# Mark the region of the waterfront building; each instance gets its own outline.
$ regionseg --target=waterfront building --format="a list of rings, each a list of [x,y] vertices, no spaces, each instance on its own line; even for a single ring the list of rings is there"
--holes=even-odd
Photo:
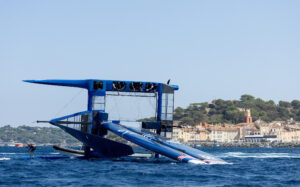
[[[238,138],[239,131],[238,128],[234,127],[229,127],[215,126],[210,128],[211,132],[210,140],[212,141],[221,142],[233,142],[234,140],[238,140],[239,136]]]
[[[300,142],[300,129],[294,128],[283,128],[282,130],[278,132],[278,141],[284,143],[289,143]]]
[[[199,138],[201,142],[208,141],[212,140],[211,139],[211,130],[209,129],[205,129],[203,130],[199,130],[200,137]]]
[[[173,140],[177,140],[180,138],[178,137],[182,135],[182,130],[181,123],[180,121],[174,121],[173,123],[173,127],[172,138]]]
[[[239,138],[240,140],[244,140],[245,138],[245,136],[254,135],[260,135],[260,131],[258,126],[253,123],[240,123],[236,125],[239,130]]]
[[[252,142],[278,142],[287,143],[300,142],[300,123],[295,122],[275,121],[269,123],[259,120],[252,122],[250,110],[244,110],[245,114],[245,122],[237,124],[221,124],[215,125],[204,123],[200,123],[194,126],[183,124],[179,122],[175,124],[181,124],[179,128],[173,127],[173,139],[177,141],[188,143],[207,142],[213,141],[217,142],[228,143],[239,141]]]
[[[259,127],[261,136],[262,135],[268,135],[270,131],[270,126],[267,124],[263,124],[265,125],[260,125]]]
[[[261,142],[272,142],[277,141],[277,136],[275,135],[246,135],[244,139],[245,142],[250,142],[254,143]]]

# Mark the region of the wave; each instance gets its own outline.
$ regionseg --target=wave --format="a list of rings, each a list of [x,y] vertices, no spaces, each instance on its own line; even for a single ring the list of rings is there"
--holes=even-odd
[[[235,152],[229,152],[222,155],[220,155],[220,157],[225,158],[231,157],[244,158],[300,158],[300,154],[286,153],[253,153]]]
[[[10,158],[0,158],[0,162],[2,160],[10,160]]]
[[[56,155],[61,153],[55,152],[49,154]]]

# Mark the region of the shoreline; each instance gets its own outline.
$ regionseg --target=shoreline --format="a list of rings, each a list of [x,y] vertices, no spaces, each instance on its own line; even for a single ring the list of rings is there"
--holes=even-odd
[[[206,142],[202,143],[196,144],[191,143],[187,144],[194,147],[238,147],[236,148],[245,147],[254,147],[271,148],[299,148],[300,146],[300,142],[294,143],[276,143],[264,142],[266,143],[258,142],[254,142],[256,143],[251,142],[233,143],[227,143],[215,142],[217,143],[211,142]]]
[[[212,142],[204,142],[202,143],[183,143],[190,146],[191,146],[195,148],[208,147],[216,147],[214,148],[220,147],[220,148],[228,147],[235,148],[233,147],[239,148],[243,148],[241,147],[248,148],[256,147],[255,148],[259,147],[264,148],[300,148],[300,142],[294,143],[277,143],[263,142],[265,143],[259,142],[254,143],[252,142],[232,143]],[[80,147],[83,145],[79,144],[71,144],[67,145],[65,144],[60,146],[67,147]],[[42,147],[44,146],[48,146],[59,145],[57,144],[52,144],[46,143],[44,144],[36,144],[34,145]],[[17,147],[14,145],[8,145],[0,144],[0,147]],[[20,147],[18,148],[23,148],[27,146],[22,146],[24,147]]]

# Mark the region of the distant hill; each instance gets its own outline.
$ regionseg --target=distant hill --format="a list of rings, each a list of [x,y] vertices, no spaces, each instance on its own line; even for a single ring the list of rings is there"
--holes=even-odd
[[[26,126],[12,127],[8,125],[7,126],[1,127],[0,128],[0,144],[3,143],[15,142],[16,143],[25,143],[46,144],[69,144],[67,145],[81,144],[81,142],[80,142],[59,128],[51,127],[34,127]],[[105,137],[114,141],[123,142],[127,142],[127,141],[120,137],[111,133],[107,133],[109,134]]]
[[[186,109],[179,107],[175,109],[174,120],[179,120],[191,125],[195,125],[201,122],[214,123],[232,123],[234,124],[244,122],[244,114],[243,109],[250,109],[254,121],[260,119],[267,122],[274,121],[285,121],[291,118],[297,121],[300,121],[300,100],[293,100],[292,102],[280,101],[277,105],[273,100],[265,101],[259,98],[246,94],[241,96],[240,100],[226,100],[218,99],[211,102],[195,103],[190,104]]]
[[[49,143],[52,144],[58,144],[62,143],[71,144],[76,144],[80,142],[76,140],[76,139],[66,133],[62,130],[58,128],[48,127],[37,127],[23,126],[15,127],[15,128],[8,125],[7,126],[1,127],[0,128],[0,142],[8,142],[12,141],[21,143],[25,143],[30,142],[28,143],[45,144]]]

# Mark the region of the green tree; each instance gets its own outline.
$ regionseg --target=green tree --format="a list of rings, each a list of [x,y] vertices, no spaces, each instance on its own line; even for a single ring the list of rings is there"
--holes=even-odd
[[[240,102],[245,102],[254,100],[256,98],[254,96],[246,94],[242,95],[240,99],[242,101]]]
[[[233,123],[239,123],[243,121],[244,114],[241,112],[237,110],[230,110],[226,111],[224,116],[227,121]]]
[[[298,100],[293,100],[291,103],[291,104],[293,107],[293,108],[298,110],[299,108],[300,110],[300,101]]]
[[[194,125],[194,121],[193,118],[189,117],[184,117],[180,120],[183,122],[189,125]]]
[[[289,108],[292,106],[291,103],[290,103],[286,101],[279,101],[279,105],[280,107]]]

